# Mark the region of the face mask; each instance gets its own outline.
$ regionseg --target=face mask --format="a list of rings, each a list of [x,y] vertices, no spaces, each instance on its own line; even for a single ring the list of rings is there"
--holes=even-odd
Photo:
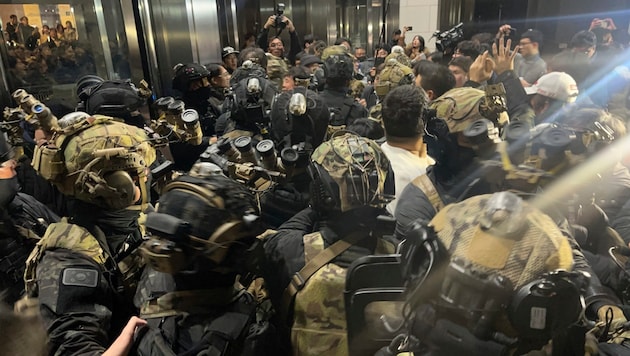
[[[202,87],[194,91],[186,93],[186,97],[191,101],[200,103],[209,99],[211,93],[211,89],[208,85],[207,87]]]
[[[385,59],[386,58],[380,57],[376,57],[374,63],[374,67],[378,67],[380,64],[384,63]]]
[[[360,63],[361,62],[365,61],[367,57],[365,56],[360,56],[362,57],[357,57],[357,59]]]
[[[4,208],[14,199],[17,194],[19,190],[19,185],[18,181],[17,176],[14,177],[0,180],[0,206]]]

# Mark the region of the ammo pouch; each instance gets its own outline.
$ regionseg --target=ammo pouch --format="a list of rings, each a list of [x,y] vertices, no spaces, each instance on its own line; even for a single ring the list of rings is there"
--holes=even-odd
[[[33,156],[32,165],[39,175],[48,181],[57,181],[65,174],[65,166],[62,148],[43,146],[35,146],[34,154]]]
[[[204,320],[202,315],[194,314],[182,314],[148,319],[148,324],[138,331],[131,354],[145,356],[206,355],[210,356],[229,355],[255,355],[254,350],[248,350],[248,346],[257,343],[253,338],[264,340],[269,330],[268,324],[255,322],[256,303],[252,302],[248,304],[242,302],[242,297],[231,306],[226,306],[217,309],[213,312],[210,305],[208,309],[208,319]],[[230,310],[212,320],[208,320],[225,307]],[[256,329],[253,334],[249,329]],[[264,324],[266,327],[259,327]],[[253,328],[254,324],[257,328]]]

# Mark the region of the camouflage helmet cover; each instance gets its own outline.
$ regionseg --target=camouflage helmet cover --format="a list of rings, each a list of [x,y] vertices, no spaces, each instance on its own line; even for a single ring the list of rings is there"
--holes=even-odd
[[[390,168],[390,162],[377,144],[370,139],[346,132],[340,132],[340,134],[333,136],[330,140],[323,143],[315,150],[311,156],[312,165],[323,169],[334,183],[324,185],[333,191],[329,192],[333,197],[338,198],[338,208],[343,212],[362,206],[383,207],[387,202],[386,181]]]
[[[573,266],[573,257],[570,245],[560,229],[549,216],[511,192],[501,192],[490,195],[484,195],[472,197],[462,202],[450,205],[440,211],[430,222],[439,239],[448,250],[452,258],[461,258],[471,263],[474,268],[486,273],[498,273],[511,281],[515,291],[546,273],[559,269],[571,270]]]
[[[478,89],[466,87],[452,89],[430,103],[430,108],[436,110],[437,117],[443,119],[446,123],[450,133],[455,133],[462,132],[471,124],[475,121],[481,119],[490,119],[496,126],[501,126],[508,121],[507,112],[503,111],[498,115],[488,109],[487,97],[485,92]]]
[[[129,196],[134,187],[120,182],[122,178],[126,182],[133,177],[146,178],[146,168],[156,160],[156,152],[148,142],[148,138],[144,130],[118,121],[110,117],[97,115],[78,122],[57,132],[53,138],[52,144],[47,147],[38,149],[43,152],[33,164],[40,174],[57,186],[62,193],[105,208],[119,209],[133,204],[133,197]],[[122,194],[125,199],[117,199]],[[145,184],[139,184],[142,190]]]

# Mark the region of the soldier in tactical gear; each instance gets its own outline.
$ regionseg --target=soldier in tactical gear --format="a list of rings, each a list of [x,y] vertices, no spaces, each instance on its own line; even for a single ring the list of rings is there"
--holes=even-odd
[[[402,273],[406,282],[406,329],[403,333],[408,339],[404,346],[397,341],[390,345],[389,350],[413,351],[415,355],[444,355],[448,354],[499,355],[510,354],[521,355],[533,350],[539,350],[553,338],[553,354],[584,355],[584,333],[580,342],[565,338],[570,326],[582,321],[582,297],[590,275],[574,270],[574,262],[567,236],[548,215],[511,192],[502,192],[489,195],[480,195],[445,207],[429,222],[414,222],[414,229],[401,249]],[[536,315],[535,311],[543,311],[544,315]]]
[[[277,227],[308,206],[310,178],[306,170],[313,150],[323,142],[327,130],[329,114],[328,108],[318,94],[304,87],[295,87],[293,90],[279,94],[274,101],[271,111],[271,126],[270,133],[275,145],[275,149],[282,157],[282,153],[292,149],[297,155],[296,160],[290,168],[290,175],[286,182],[279,183],[261,197],[261,215],[266,223],[273,227]]]
[[[343,298],[346,268],[358,257],[370,254],[391,253],[393,245],[379,237],[377,217],[382,214],[393,190],[388,178],[390,170],[389,163],[377,144],[370,140],[353,134],[342,132],[320,145],[312,154],[309,172],[313,180],[311,187],[311,207],[302,211],[281,226],[275,234],[266,237],[264,246],[266,255],[263,272],[275,308],[281,316],[278,323],[287,334],[285,341],[289,341],[288,333],[290,328],[292,354],[346,354],[347,348]]]
[[[13,304],[24,294],[24,282],[23,278],[26,260],[38,239],[43,236],[48,225],[60,221],[59,217],[44,205],[31,196],[20,192],[16,169],[16,161],[7,159],[0,167],[0,293],[5,303]],[[0,140],[5,146],[3,151],[8,154],[6,142],[2,133]]]
[[[141,306],[140,316],[147,320],[147,327],[140,330],[135,342],[137,355],[172,355],[184,353],[190,355],[267,355],[276,354],[275,332],[254,296],[247,292],[237,281],[237,275],[241,275],[240,283],[244,283],[253,259],[251,245],[257,242],[256,237],[262,230],[257,218],[258,211],[253,194],[244,186],[216,171],[217,167],[210,163],[197,163],[190,172],[169,184],[160,199],[157,211],[147,215],[146,227],[153,235],[140,249],[149,266],[144,273],[135,297]]]
[[[321,90],[320,96],[326,103],[330,110],[329,135],[335,131],[341,130],[358,118],[363,118],[368,116],[367,109],[349,95],[349,86],[354,74],[354,66],[352,57],[348,54],[345,47],[340,45],[327,47],[322,55],[326,86],[322,92]]]
[[[75,199],[74,214],[68,219],[50,225],[28,259],[25,272],[26,296],[15,305],[19,310],[33,306],[40,312],[49,337],[50,354],[68,354],[103,353],[136,310],[132,298],[143,266],[137,249],[142,242],[142,234],[138,221],[141,205],[148,203],[147,168],[157,157],[143,130],[104,116],[88,116],[68,122],[58,122],[46,107],[36,107],[35,112],[46,138],[36,149],[33,164],[40,175],[55,184],[62,193]],[[130,339],[122,336],[112,348],[124,347]],[[139,321],[133,318],[130,325],[131,333]]]

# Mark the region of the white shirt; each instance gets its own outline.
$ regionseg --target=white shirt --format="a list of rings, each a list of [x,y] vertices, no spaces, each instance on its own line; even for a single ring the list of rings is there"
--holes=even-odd
[[[407,184],[417,177],[426,173],[426,168],[431,165],[435,164],[435,162],[430,156],[420,157],[404,149],[391,146],[386,142],[381,145],[381,149],[389,160],[395,176],[395,197],[398,198]],[[397,199],[395,199],[387,205],[387,209],[390,214],[394,215],[397,203]]]

